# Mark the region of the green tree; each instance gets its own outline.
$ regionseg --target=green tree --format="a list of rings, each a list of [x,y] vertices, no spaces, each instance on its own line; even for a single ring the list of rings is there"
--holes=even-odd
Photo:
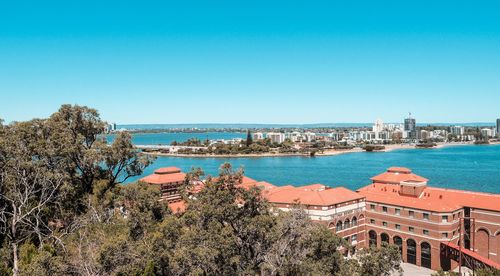
[[[120,134],[112,145],[108,146],[101,136],[105,125],[100,119],[96,110],[79,106],[64,105],[49,118],[16,123],[0,127],[0,231],[0,241],[11,250],[8,253],[13,274],[18,275],[20,271],[19,264],[19,246],[26,241],[32,241],[37,246],[41,248],[44,243],[54,243],[64,247],[61,237],[71,233],[78,225],[77,217],[86,212],[88,207],[94,208],[92,195],[96,190],[102,195],[128,177],[141,174],[144,168],[151,160],[140,155],[132,146],[129,133]],[[105,214],[109,214],[111,210],[106,210]]]
[[[250,130],[247,130],[246,146],[248,147],[253,144],[253,138],[251,133]]]
[[[105,164],[104,168],[106,175],[106,179],[108,179],[108,188],[112,188],[117,184],[122,183],[131,177],[141,175],[144,169],[151,164],[154,159],[150,156],[141,154],[134,147],[130,133],[126,132],[121,132],[116,137],[111,146],[105,148],[104,152],[104,158]]]
[[[361,251],[358,256],[360,265],[360,275],[372,275],[389,276],[394,271],[398,272],[402,274],[402,269],[400,266],[401,261],[401,257],[398,246],[393,245],[389,245],[387,246],[383,246],[379,248],[375,247],[370,247],[369,249]]]

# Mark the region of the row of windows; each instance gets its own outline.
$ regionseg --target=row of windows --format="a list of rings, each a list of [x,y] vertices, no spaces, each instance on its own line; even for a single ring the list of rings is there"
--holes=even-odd
[[[448,215],[442,215],[441,218],[441,220],[443,223],[448,222]],[[411,218],[415,218],[415,212],[411,210],[408,211],[408,216]],[[395,208],[394,211],[395,215],[401,215],[401,209],[399,208]],[[429,220],[429,213],[423,213],[423,219],[425,220]],[[388,213],[388,207],[386,206],[382,206],[382,212],[387,213]],[[375,211],[375,204],[370,204],[370,209],[373,211]],[[453,219],[455,219],[455,214],[453,214]]]
[[[357,219],[358,218],[354,217],[351,222],[349,219],[346,219],[343,223],[342,221],[338,221],[336,225],[336,230],[337,232],[340,231],[353,227],[357,226],[358,224]]]
[[[408,229],[408,231],[414,233],[415,231],[414,227],[409,226]],[[401,225],[399,224],[395,224],[395,229],[400,230],[401,230]],[[424,235],[429,235],[429,231],[425,229],[422,230],[424,231],[422,231]],[[389,227],[387,222],[383,221],[382,223],[383,227]],[[374,224],[377,222],[373,219],[370,219],[370,224]]]
[[[441,235],[442,238],[448,238],[449,236],[447,232],[442,232]],[[408,231],[413,233],[415,232],[415,228],[410,226],[408,227]],[[429,235],[429,230],[423,229],[422,232],[425,235]],[[400,230],[401,230],[401,225],[399,224],[395,224],[395,229]],[[388,223],[386,222],[382,222],[382,224],[384,227],[388,227]],[[370,219],[370,224],[375,224],[375,220],[374,219]],[[456,232],[454,231],[453,230],[452,236],[455,236]]]

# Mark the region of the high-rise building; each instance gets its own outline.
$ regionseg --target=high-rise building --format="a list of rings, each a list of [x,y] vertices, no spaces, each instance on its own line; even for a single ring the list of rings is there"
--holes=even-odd
[[[452,135],[456,135],[459,136],[464,135],[465,131],[465,130],[463,126],[452,126],[450,129],[450,131]]]
[[[375,123],[373,127],[373,132],[382,132],[384,129],[384,125],[382,120],[381,119],[377,119],[375,122]]]
[[[416,120],[413,118],[411,118],[411,114],[410,112],[410,116],[404,120],[404,131],[408,133],[407,137],[410,139],[416,139]]]
[[[500,135],[500,119],[497,119],[496,122],[496,131],[497,135]]]
[[[493,130],[489,128],[485,128],[481,129],[481,134],[484,139],[489,138],[493,136]]]

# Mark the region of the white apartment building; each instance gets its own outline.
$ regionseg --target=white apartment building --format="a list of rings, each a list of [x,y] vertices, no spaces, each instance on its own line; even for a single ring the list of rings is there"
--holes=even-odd
[[[263,140],[264,138],[264,134],[260,132],[257,132],[252,134],[252,139],[255,140]]]
[[[450,133],[453,135],[461,136],[464,135],[465,131],[464,127],[462,126],[452,126],[450,129]]]
[[[276,143],[280,144],[284,142],[285,138],[285,134],[284,133],[280,133],[270,132],[266,134],[266,138],[268,138],[274,143]]]

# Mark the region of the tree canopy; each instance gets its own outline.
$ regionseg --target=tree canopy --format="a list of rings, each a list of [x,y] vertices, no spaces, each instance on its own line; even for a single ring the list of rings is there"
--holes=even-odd
[[[189,191],[194,180],[199,181],[204,175],[202,169],[195,169],[187,175],[182,194],[188,205],[184,214],[173,214],[160,199],[160,191],[155,187],[140,183],[120,184],[130,177],[140,175],[153,160],[134,149],[129,133],[121,133],[109,144],[103,134],[105,124],[99,117],[97,111],[86,107],[65,105],[49,118],[9,124],[0,127],[0,275],[283,275],[384,275],[399,268],[400,257],[396,248],[367,249],[356,259],[346,259],[343,254],[350,246],[324,226],[313,222],[299,205],[287,213],[273,208],[262,196],[259,188],[243,189],[238,184],[243,176],[243,171],[234,169],[228,164],[223,164],[217,177],[206,177],[203,190],[193,196]]]

